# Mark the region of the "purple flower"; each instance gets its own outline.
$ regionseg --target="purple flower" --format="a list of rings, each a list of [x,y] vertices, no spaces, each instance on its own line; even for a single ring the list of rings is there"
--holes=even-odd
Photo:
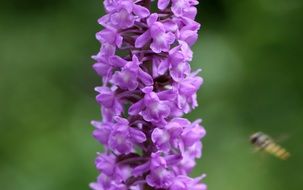
[[[111,29],[105,29],[101,31],[96,34],[97,41],[98,39],[101,43],[105,44],[107,43],[114,46],[121,47],[123,39],[121,35],[115,30]]]
[[[147,73],[145,72],[139,67],[141,63],[139,62],[138,58],[134,55],[132,59],[132,61],[128,62],[124,60],[123,61],[119,60],[123,63],[119,63],[124,65],[121,71],[116,71],[112,78],[112,83],[118,86],[123,89],[127,89],[131,91],[136,89],[137,88],[139,83],[137,80],[139,79],[145,85],[151,85],[153,84],[153,80],[151,76]]]
[[[92,57],[95,61],[93,68],[102,80],[102,85],[94,89],[98,92],[96,100],[101,107],[102,120],[90,122],[94,126],[93,137],[104,146],[104,153],[98,153],[95,164],[99,174],[96,182],[89,184],[92,190],[135,190],[154,189],[177,190],[206,190],[206,185],[201,182],[204,176],[193,178],[188,176],[196,164],[196,159],[202,156],[202,145],[201,140],[206,133],[199,120],[192,122],[182,117],[197,106],[197,92],[204,81],[197,75],[200,70],[192,72],[190,64],[193,54],[191,47],[197,40],[200,24],[194,21],[197,11],[197,0],[160,0],[156,1],[110,0],[103,0],[106,14],[97,21],[105,28],[96,34],[96,38],[101,44],[100,52]],[[154,7],[154,2],[158,5],[156,10],[151,11],[150,7]]]
[[[183,17],[182,18],[178,20],[178,21],[181,26],[179,29],[176,33],[177,39],[185,42],[190,46],[191,46],[197,41],[198,35],[198,31],[200,28],[200,24],[189,18]]]
[[[164,152],[168,152],[171,150],[177,150],[182,153],[185,149],[189,148],[195,144],[195,143],[200,142],[200,139],[204,136],[206,132],[205,131],[199,124],[199,120],[195,122],[192,125],[188,120],[181,118],[174,118],[162,128],[155,128],[152,133],[151,138],[157,149],[162,151]]]
[[[175,37],[172,32],[167,32],[163,23],[157,21],[158,19],[158,15],[154,12],[147,20],[148,30],[136,39],[135,46],[137,48],[142,48],[148,41],[152,39],[152,41],[150,45],[151,50],[156,53],[160,53],[162,51],[166,52],[169,51],[170,45],[175,42]]]
[[[171,120],[163,129],[159,128],[154,129],[154,130],[151,137],[153,142],[158,149],[162,151],[167,152],[173,148],[179,148],[179,144],[181,143],[181,135],[183,131],[184,126],[183,128],[184,123],[188,124],[188,121],[184,119],[180,118],[181,119],[177,118]]]
[[[125,29],[128,28],[132,27],[135,23],[136,20],[140,20],[140,18],[145,18],[150,14],[148,9],[147,8],[140,5],[136,4],[131,0],[106,0],[104,3],[105,7],[108,12],[108,14],[100,18],[98,21],[100,24],[107,28]]]
[[[172,0],[172,8],[171,8],[173,13],[175,14],[173,15],[180,17],[180,16],[184,16],[184,12],[191,7],[189,0]]]
[[[118,117],[115,117],[116,123],[113,125],[112,130],[109,136],[108,143],[109,148],[110,148],[118,154],[126,154],[132,152],[134,148],[134,144],[144,143],[142,142],[146,141],[146,137],[144,133],[141,131],[137,129],[129,127],[129,123],[126,119]]]
[[[197,9],[191,5],[197,5],[198,3],[198,1],[194,0],[159,0],[158,3],[158,7],[160,10],[164,10],[168,6],[171,1],[172,4],[171,9],[175,16],[179,17],[182,16],[189,16],[186,13],[195,11],[194,12],[196,13],[195,9]],[[193,19],[195,18],[193,17],[189,17]]]
[[[97,181],[98,182],[90,183],[90,185],[89,185],[91,189],[96,190],[104,190],[105,188],[109,188],[110,186],[110,178],[104,174],[102,173],[98,176]]]
[[[205,132],[204,128],[202,128],[199,124],[200,121],[199,120],[195,122],[192,125],[188,126],[185,127],[181,135],[182,137],[183,142],[185,147],[189,147],[193,145],[197,142],[200,142],[200,139],[205,136],[206,132]]]
[[[143,99],[132,105],[129,109],[129,114],[133,115],[140,114],[147,121],[157,123],[161,123],[165,122],[165,118],[169,116],[170,112],[170,109],[167,101],[165,100],[160,100],[160,99],[156,93],[152,91],[152,87],[147,87],[142,90],[145,94],[144,99]]]
[[[111,88],[105,87],[96,87],[95,90],[99,93],[96,98],[97,102],[101,105],[104,112],[108,113],[108,115],[109,117],[121,114],[122,110],[123,110],[122,105],[120,101],[117,97],[115,93],[115,88],[109,89]]]
[[[183,175],[190,173],[195,165],[196,165],[196,163],[195,159],[201,157],[201,152],[202,146],[201,142],[197,142],[191,146],[186,148],[187,149],[181,149],[182,159],[177,165],[174,169],[175,172],[181,174],[185,174]]]
[[[109,137],[109,136],[111,133],[113,124],[109,122],[105,122],[93,121],[91,123],[95,128],[94,132],[93,130],[93,135],[95,139],[99,141],[101,143],[107,145]]]
[[[113,174],[114,174],[115,168],[115,159],[114,155],[110,154],[109,155],[103,154],[99,154],[97,158],[96,159],[95,164],[96,162],[96,168],[100,171],[109,176]]]
[[[109,58],[115,54],[115,47],[111,45],[107,44],[103,44],[98,54],[91,57],[97,62],[93,65],[93,67],[94,69],[99,76],[103,77],[103,82],[107,84],[107,80],[111,77],[112,68],[113,67],[108,64]]]
[[[134,25],[135,19],[133,15],[129,13],[126,9],[122,8],[119,12],[116,12],[111,14],[109,22],[114,26],[117,28],[123,29],[126,28],[130,27]]]
[[[178,96],[177,101],[178,107],[184,111],[184,113],[188,113],[191,109],[197,107],[196,94],[196,93],[202,84],[203,82],[202,78],[198,76],[196,76],[196,73],[192,73],[192,74],[185,78],[173,84],[174,87],[177,91]]]
[[[162,75],[168,70],[169,70],[172,78],[176,81],[185,77],[190,74],[190,66],[188,62],[192,60],[192,52],[186,43],[182,41],[178,41],[180,45],[170,50],[167,58],[161,61],[157,64],[155,65],[159,68],[157,68],[157,74]]]
[[[156,152],[158,153],[153,153],[151,154],[150,173],[146,178],[147,183],[152,187],[161,188],[167,188],[170,186],[171,182],[171,180],[174,176],[174,174],[168,168],[165,158],[161,156],[161,152]]]

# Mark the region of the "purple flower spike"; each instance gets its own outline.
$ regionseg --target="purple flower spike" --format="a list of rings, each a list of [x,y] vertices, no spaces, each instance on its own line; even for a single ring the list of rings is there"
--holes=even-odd
[[[94,89],[97,91],[96,101],[100,104],[102,120],[90,122],[94,126],[93,137],[104,146],[104,153],[98,153],[95,164],[99,174],[96,182],[90,184],[90,188],[94,190],[145,190],[150,189],[173,190],[207,190],[206,186],[202,181],[205,175],[195,178],[188,177],[196,164],[196,160],[202,156],[202,145],[201,140],[206,134],[200,119],[192,122],[182,117],[197,106],[197,93],[204,80],[198,75],[199,71],[192,71],[190,66],[193,56],[191,46],[197,41],[200,24],[194,21],[197,11],[196,7],[198,0],[192,0],[103,0],[106,14],[97,21],[105,28],[96,34],[96,38],[101,44],[100,52],[92,58],[96,61],[93,67],[96,72],[101,78],[102,84]],[[158,7],[153,12],[150,7]]]

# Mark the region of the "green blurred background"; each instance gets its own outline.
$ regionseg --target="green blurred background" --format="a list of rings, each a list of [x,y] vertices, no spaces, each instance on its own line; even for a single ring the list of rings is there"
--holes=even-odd
[[[204,0],[200,2],[198,19],[203,25],[198,43],[194,47],[195,57],[193,63],[194,68],[202,67],[205,83],[199,93],[200,107],[187,117],[191,119],[202,117],[208,134],[204,141],[204,155],[192,175],[204,172],[209,176],[205,180],[211,190],[303,190],[303,143],[302,136],[303,102],[302,51],[303,37],[303,0]],[[98,105],[95,103],[93,87],[101,83],[91,68],[92,62],[90,56],[98,51],[99,45],[93,36],[100,28],[95,21],[103,14],[101,0],[11,0],[1,1],[0,7],[0,190],[79,190],[88,189],[88,183],[96,179],[97,173],[94,167],[95,152],[102,149],[91,136],[92,128],[89,123],[91,119],[100,118]],[[248,141],[248,136],[259,129],[277,138],[286,137],[282,143],[293,154],[289,160],[281,161],[267,154],[255,153]]]

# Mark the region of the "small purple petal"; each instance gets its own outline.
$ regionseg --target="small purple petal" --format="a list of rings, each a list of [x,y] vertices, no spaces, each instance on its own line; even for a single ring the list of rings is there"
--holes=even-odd
[[[138,16],[141,18],[145,18],[149,16],[150,14],[149,10],[146,8],[142,6],[134,4],[133,8],[133,12]]]
[[[135,43],[135,47],[138,48],[142,48],[147,42],[148,44],[148,40],[149,42],[151,38],[150,33],[151,32],[147,31],[145,32],[136,39]]]
[[[130,128],[130,133],[131,137],[134,141],[134,142],[138,143],[142,143],[146,141],[146,136],[142,131],[132,128]]]
[[[158,7],[160,10],[164,10],[166,7],[167,9],[167,7],[169,4],[170,0],[158,0]]]
[[[135,115],[139,114],[142,110],[143,108],[144,110],[144,104],[143,100],[141,100],[135,103],[129,108],[128,113],[131,115]]]
[[[158,19],[158,14],[154,13],[152,14],[148,17],[147,22],[148,26],[151,27]]]

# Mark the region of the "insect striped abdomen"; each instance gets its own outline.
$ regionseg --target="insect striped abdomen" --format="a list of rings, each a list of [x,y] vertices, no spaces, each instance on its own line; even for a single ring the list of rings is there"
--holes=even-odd
[[[281,159],[284,160],[288,159],[289,155],[289,154],[285,149],[278,145],[274,143],[271,143],[269,144],[265,147],[264,148],[265,151],[272,154]]]

